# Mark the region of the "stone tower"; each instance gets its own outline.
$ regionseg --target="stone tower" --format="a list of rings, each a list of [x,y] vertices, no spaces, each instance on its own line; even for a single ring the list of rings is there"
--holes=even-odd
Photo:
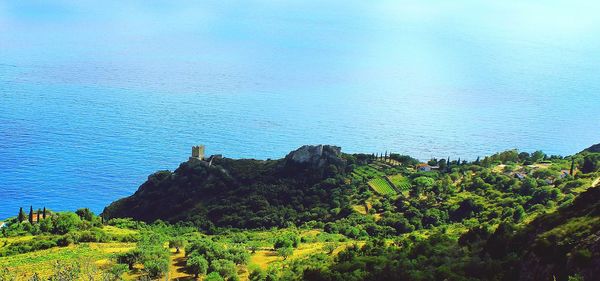
[[[205,146],[203,145],[199,145],[197,146],[193,146],[192,149],[192,155],[190,158],[190,160],[195,159],[200,160],[204,160],[205,156]]]

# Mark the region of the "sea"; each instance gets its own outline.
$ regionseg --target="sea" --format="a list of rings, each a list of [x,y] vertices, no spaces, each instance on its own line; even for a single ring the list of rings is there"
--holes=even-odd
[[[47,208],[59,211],[88,207],[98,214],[110,202],[131,194],[156,170],[173,170],[189,158],[192,145],[204,144],[208,153],[233,158],[277,159],[304,144],[335,144],[348,153],[402,153],[424,160],[432,158],[473,159],[509,149],[531,152],[539,149],[549,154],[570,155],[600,141],[600,1],[590,0],[559,1],[519,0],[498,1],[464,0],[377,0],[371,1],[341,0],[156,1],[0,0],[0,219],[18,215],[19,207]]]

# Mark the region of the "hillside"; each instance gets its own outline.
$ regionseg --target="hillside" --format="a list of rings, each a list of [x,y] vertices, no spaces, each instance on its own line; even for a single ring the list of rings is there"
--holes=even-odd
[[[108,206],[102,214],[107,218],[128,217],[148,222],[159,219],[175,223],[179,221],[192,221],[208,230],[213,226],[242,228],[283,227],[290,223],[298,224],[311,220],[330,221],[343,216],[343,212],[350,208],[347,199],[339,194],[343,193],[344,187],[343,177],[347,165],[339,147],[318,145],[302,147],[288,154],[284,159],[263,161],[248,159],[235,160],[226,158],[214,160],[211,165],[199,160],[184,162],[174,172],[161,171],[151,175],[132,196],[117,201]]]
[[[546,155],[540,151],[529,153],[509,150],[470,162],[451,159],[430,159],[426,164],[404,155],[343,154],[338,146],[302,146],[279,160],[266,160],[215,158],[212,162],[193,159],[180,165],[174,172],[162,171],[152,174],[132,196],[114,202],[98,217],[85,208],[74,212],[44,212],[43,219],[29,220],[25,213],[7,220],[0,239],[0,280],[89,280],[89,276],[110,280],[384,280],[597,280],[600,266],[600,176],[599,153],[586,151],[567,157]]]
[[[600,144],[595,144],[584,150],[584,152],[600,153]]]
[[[522,230],[512,241],[518,248],[522,248],[523,261],[519,270],[522,280],[544,280],[551,279],[553,275],[563,279],[570,275],[579,273],[587,280],[594,280],[599,276],[600,260],[600,185],[583,193],[570,205],[560,209],[554,213],[540,216]]]

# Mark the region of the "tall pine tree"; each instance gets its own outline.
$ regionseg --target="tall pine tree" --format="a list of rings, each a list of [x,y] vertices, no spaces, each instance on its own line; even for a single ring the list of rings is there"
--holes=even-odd
[[[30,206],[29,219],[28,219],[31,224],[33,224],[33,210],[32,206]]]
[[[571,166],[570,170],[569,175],[573,176],[574,174],[575,162],[573,158],[572,160]]]
[[[42,214],[44,220],[45,218],[46,220],[46,208],[44,205],[43,210],[43,216]]]
[[[20,210],[18,216],[18,220],[19,222],[23,222],[26,218],[26,216],[25,212],[24,212],[22,207],[20,207]]]

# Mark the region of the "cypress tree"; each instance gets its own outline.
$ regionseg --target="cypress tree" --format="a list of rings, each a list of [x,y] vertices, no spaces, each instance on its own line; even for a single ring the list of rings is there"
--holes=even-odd
[[[457,163],[458,167],[459,166],[461,165],[461,160],[462,159],[458,158]]]
[[[43,210],[43,219],[46,219],[46,209],[44,205]]]
[[[41,210],[39,207],[37,210],[37,221],[38,223],[41,219]]]
[[[479,164],[480,162],[480,157],[478,156],[475,162],[475,164]]]
[[[572,159],[571,167],[570,170],[569,174],[572,176],[574,175],[574,171],[575,165],[574,159]]]
[[[22,207],[20,207],[20,210],[18,216],[18,220],[19,222],[23,222],[26,218],[25,212],[24,212]]]
[[[31,205],[30,208],[29,217],[29,221],[32,225],[33,223],[33,209]]]
[[[451,170],[451,166],[450,157],[448,157],[447,160],[447,165],[446,169],[447,167],[447,172],[450,172]]]

